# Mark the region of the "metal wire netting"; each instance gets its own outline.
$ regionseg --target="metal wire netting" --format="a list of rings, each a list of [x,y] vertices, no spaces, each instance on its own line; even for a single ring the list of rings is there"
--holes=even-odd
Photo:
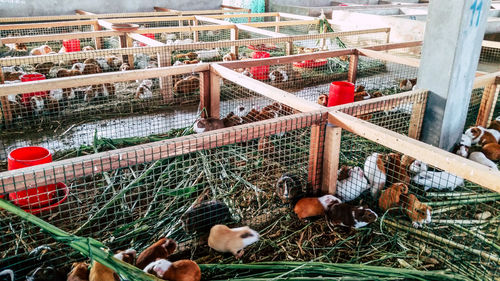
[[[206,235],[211,226],[217,223],[236,224],[248,224],[257,229],[262,229],[288,209],[276,192],[276,183],[283,174],[292,173],[299,179],[298,186],[309,192],[318,187],[307,183],[312,162],[321,159],[322,155],[310,155],[310,143],[323,143],[323,137],[311,139],[311,125],[324,127],[324,120],[321,114],[304,114],[278,119],[267,123],[275,126],[257,125],[233,130],[229,139],[225,134],[213,132],[200,137],[191,136],[131,149],[130,155],[108,165],[109,158],[117,157],[121,152],[112,152],[104,156],[97,156],[90,162],[84,158],[75,158],[72,163],[64,167],[64,175],[55,176],[58,164],[35,177],[34,185],[42,186],[50,183],[47,176],[64,177],[64,184],[58,183],[50,203],[59,202],[43,210],[35,210],[35,205],[29,205],[32,212],[40,212],[36,215],[56,226],[73,234],[98,238],[113,250],[133,247],[140,251],[164,235],[171,237],[181,244],[181,248],[191,246],[195,250],[201,236]],[[82,259],[78,254],[66,247],[60,245],[37,229],[1,210],[1,258],[0,267],[7,267],[14,270],[19,279],[39,265],[42,258],[45,264],[67,269],[72,260]],[[8,178],[2,177],[2,186],[6,189]],[[83,172],[82,167],[91,164],[91,169]],[[18,191],[24,189],[18,183],[14,188]],[[207,215],[207,205],[212,208]]]
[[[483,88],[479,88],[475,89],[472,90],[471,97],[469,105],[467,112],[467,116],[464,128],[468,128],[475,125],[479,112],[484,91],[484,86]]]

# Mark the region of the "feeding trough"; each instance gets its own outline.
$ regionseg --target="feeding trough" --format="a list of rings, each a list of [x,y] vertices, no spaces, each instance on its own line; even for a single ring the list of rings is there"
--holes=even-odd
[[[124,32],[131,32],[136,30],[140,27],[139,26],[138,24],[120,23],[115,23],[111,25],[111,28],[114,30]]]

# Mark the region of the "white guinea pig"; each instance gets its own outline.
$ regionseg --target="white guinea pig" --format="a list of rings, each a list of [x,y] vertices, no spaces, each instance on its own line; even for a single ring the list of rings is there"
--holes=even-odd
[[[370,189],[370,186],[367,180],[364,176],[363,170],[359,167],[354,167],[350,169],[349,168],[348,177],[337,182],[337,187],[336,194],[345,202],[351,201],[355,199],[361,195],[364,191]]]
[[[431,188],[435,188],[441,190],[447,189],[452,191],[458,186],[464,186],[464,179],[454,175],[447,172],[443,172],[425,171],[427,172],[422,172],[413,177],[413,182],[420,185],[424,186],[425,192]]]
[[[498,168],[496,164],[485,156],[484,153],[480,152],[472,152],[469,156],[468,158],[471,160],[487,166],[487,167],[491,168],[496,171],[498,171]]]
[[[364,164],[364,173],[371,185],[371,193],[374,198],[384,187],[386,182],[387,177],[383,159],[383,155],[378,153],[373,153],[367,158]]]

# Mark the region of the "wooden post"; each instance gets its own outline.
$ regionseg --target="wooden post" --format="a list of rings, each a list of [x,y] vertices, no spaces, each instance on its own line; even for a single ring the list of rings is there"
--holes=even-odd
[[[275,32],[279,33],[280,31],[280,27],[281,26],[277,25],[275,27]],[[276,21],[275,19],[276,22],[280,22],[280,16],[279,13],[276,17]]]
[[[211,101],[210,103],[211,97],[210,93],[211,87],[210,78],[211,74],[210,71],[205,71],[201,73],[200,78],[200,105],[199,109],[201,112],[201,117],[204,118],[211,116]],[[206,112],[203,110],[205,108]]]
[[[321,125],[315,125],[317,124],[311,126],[310,133],[309,155],[308,178],[308,182],[312,184],[313,190],[313,194],[318,195],[319,191],[317,188],[322,177],[318,173],[318,163],[320,151],[320,147],[322,143],[320,142],[321,134]]]
[[[96,37],[95,40],[95,45],[96,49],[102,49],[103,45],[103,41],[102,37]],[[98,31],[102,30],[102,28],[99,24],[97,19],[93,25],[93,31]]]
[[[356,83],[357,70],[358,66],[359,55],[358,54],[356,49],[355,54],[351,55],[350,54],[349,62],[348,77],[348,81],[354,84]]]
[[[234,26],[230,31],[231,32],[230,37],[231,41],[237,41],[239,36],[239,31],[238,27]],[[239,47],[237,46],[231,46],[231,51],[234,55],[235,53],[236,58],[238,58],[238,51]]]
[[[199,31],[195,30],[193,32],[193,40],[194,42],[198,42],[199,40]],[[195,19],[193,19],[193,26],[198,26],[198,21],[195,17]]]
[[[339,167],[340,149],[341,137],[342,131],[341,127],[338,127],[331,124],[327,124],[324,145],[322,175],[323,173],[322,192],[324,194],[335,194],[336,191],[337,175]]]
[[[424,98],[413,103],[412,112],[410,119],[408,135],[410,138],[419,139],[425,110],[427,101],[427,95],[425,95]]]
[[[495,108],[498,95],[500,88],[496,82],[485,87],[482,97],[480,106],[478,114],[476,121],[476,126],[481,126],[486,127],[488,126]],[[498,76],[496,80],[500,80]]]
[[[131,48],[132,44],[132,39],[127,36],[127,34],[124,34],[119,36],[120,40],[120,46],[121,48],[125,48],[129,47],[129,43]],[[123,62],[128,62],[131,68],[133,68],[134,62],[133,55],[127,55],[123,54],[122,57]]]
[[[210,74],[210,113],[209,111],[210,117],[219,118],[220,116],[220,90],[221,85],[220,82],[221,76],[217,75],[215,72],[211,71]]]
[[[13,118],[12,115],[12,110],[11,110],[9,101],[7,96],[2,96],[0,99],[2,106],[3,116],[5,123],[6,126],[10,124],[11,123]],[[0,67],[0,84],[4,84],[4,76],[1,65]],[[0,120],[1,122],[1,118]]]
[[[160,91],[163,98],[164,103],[168,103],[172,101],[174,97],[173,88],[173,82],[172,75],[169,75],[165,77],[159,77],[160,85]],[[172,65],[171,64],[171,52],[168,48],[162,52],[157,53],[158,62],[158,66],[160,67],[164,67]]]
[[[286,42],[286,55],[293,55],[294,51],[293,46],[294,46],[293,44],[293,40],[291,41]]]

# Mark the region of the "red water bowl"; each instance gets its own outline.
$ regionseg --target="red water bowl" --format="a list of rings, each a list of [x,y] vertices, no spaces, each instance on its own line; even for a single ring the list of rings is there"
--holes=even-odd
[[[12,170],[43,164],[52,162],[52,157],[51,152],[47,149],[43,147],[33,146],[28,147],[23,147],[15,149],[10,152],[8,156],[8,170]]]
[[[328,107],[333,106],[354,102],[354,84],[349,82],[341,81],[335,81],[330,84],[328,102]]]
[[[147,33],[143,34],[140,34],[151,39],[155,40],[155,36],[154,33]],[[143,47],[148,45],[140,42],[139,41],[139,46],[142,46]]]
[[[69,188],[63,183],[58,183],[35,188],[29,189],[26,191],[21,191],[14,193],[9,193],[9,199],[13,204],[17,205],[27,212],[34,214],[36,214],[53,209],[60,205],[68,198],[69,192]],[[61,195],[61,200],[54,202],[58,194]],[[39,193],[33,193],[33,195],[29,195],[31,190],[39,191]],[[20,196],[25,196],[23,195],[27,195],[27,197],[20,198]],[[63,194],[57,193],[62,190]]]
[[[74,52],[81,51],[80,42],[80,40],[78,39],[71,39],[69,40],[63,40],[63,43],[62,43],[67,53],[68,52]]]
[[[30,107],[30,101],[31,97],[36,96],[47,96],[47,91],[40,91],[42,92],[23,93],[22,96],[21,100],[24,105],[25,106]],[[20,77],[21,82],[28,82],[32,81],[45,80],[46,78],[43,74],[37,73],[34,73],[30,74],[25,74]]]
[[[270,68],[268,65],[264,66],[250,67],[250,72],[253,76],[254,79],[262,80],[266,80],[269,79],[269,68]],[[262,51],[258,51],[253,53],[252,58],[257,59],[270,57],[270,53]]]

